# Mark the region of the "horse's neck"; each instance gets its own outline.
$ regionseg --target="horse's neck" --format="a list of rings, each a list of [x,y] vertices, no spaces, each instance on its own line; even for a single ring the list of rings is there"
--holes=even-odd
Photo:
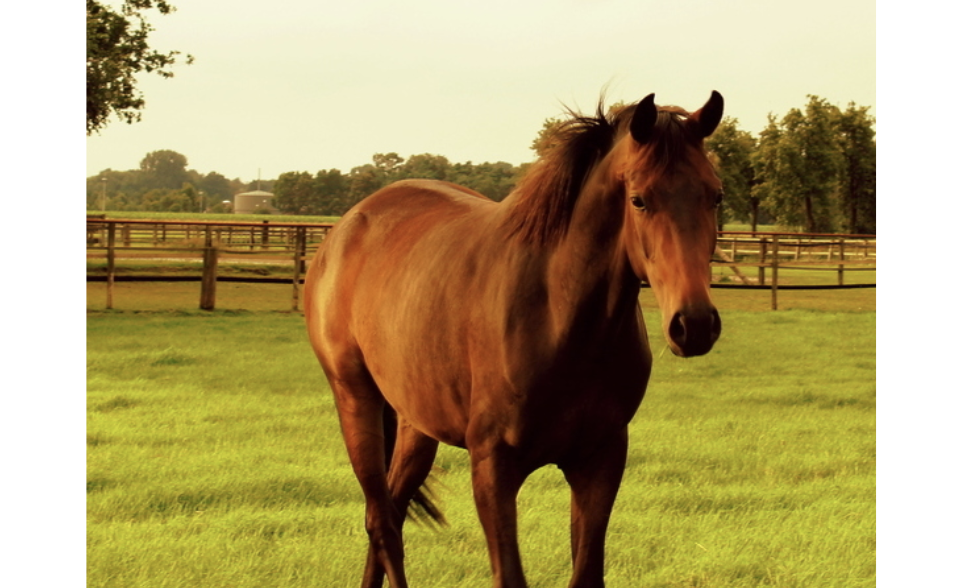
[[[562,322],[602,321],[635,313],[639,282],[632,272],[623,244],[624,204],[620,186],[615,182],[590,178],[576,204],[568,229],[550,258],[548,275],[550,299],[555,301],[554,312]],[[609,178],[608,168],[597,170],[597,178]],[[600,165],[609,166],[608,159]]]

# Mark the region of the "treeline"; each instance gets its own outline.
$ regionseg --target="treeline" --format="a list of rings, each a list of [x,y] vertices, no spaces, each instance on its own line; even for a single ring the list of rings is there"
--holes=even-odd
[[[868,108],[851,103],[843,110],[814,95],[802,109],[793,108],[780,119],[771,114],[765,129],[757,136],[739,128],[738,120],[727,117],[706,143],[724,184],[725,198],[720,222],[744,222],[754,229],[760,224],[777,224],[785,228],[814,232],[875,233],[876,163],[875,121]],[[228,212],[235,193],[258,189],[273,192],[275,210],[289,214],[339,216],[364,197],[393,181],[409,178],[441,179],[466,186],[498,201],[506,197],[530,164],[488,163],[452,163],[443,155],[421,154],[404,158],[393,152],[375,154],[371,162],[344,173],[337,169],[285,172],[274,180],[245,183],[214,172],[203,175],[187,168],[187,157],[167,149],[146,154],[138,170],[118,171],[106,170],[87,179],[87,209],[127,210]],[[553,133],[563,121],[550,117],[530,146],[538,156],[554,146]]]
[[[816,96],[810,96],[804,110],[793,108],[779,120],[771,114],[766,127],[757,138],[738,128],[736,119],[727,118],[707,141],[707,146],[714,158],[724,186],[725,196],[724,221],[742,221],[751,224],[754,231],[759,223],[772,223],[813,233],[830,233],[834,232],[875,234],[876,158],[875,119],[868,114],[869,108],[850,104],[844,111]]]
[[[340,216],[361,199],[394,181],[413,178],[445,180],[471,188],[497,201],[501,201],[513,188],[527,165],[517,166],[504,162],[474,164],[470,162],[452,164],[445,156],[428,154],[414,155],[406,159],[393,152],[374,154],[373,163],[353,168],[347,175],[336,169],[322,170],[313,175],[308,172],[287,172],[280,175],[274,183],[274,206],[283,213],[307,215],[325,215]]]
[[[255,189],[271,190],[272,181],[245,183],[238,179],[230,180],[215,171],[205,174],[187,168],[188,162],[186,156],[171,150],[160,150],[149,153],[141,160],[139,169],[125,171],[105,170],[96,175],[87,178],[86,199],[87,210],[182,212],[231,212],[234,194]]]
[[[216,172],[205,174],[187,168],[187,157],[170,149],[147,153],[137,170],[121,171],[107,170],[87,178],[87,210],[186,212],[231,212],[234,195],[245,191],[262,190],[274,193],[274,210],[266,209],[255,212],[269,214],[275,211],[286,214],[340,216],[361,199],[393,181],[409,178],[422,178],[446,180],[472,188],[496,200],[502,200],[511,190],[528,164],[517,166],[504,162],[474,164],[470,162],[452,164],[445,156],[425,154],[411,156],[407,160],[396,153],[375,154],[371,163],[356,167],[346,174],[336,169],[322,170],[313,175],[307,172],[287,172],[272,180],[262,180],[246,183],[237,179],[231,180]]]

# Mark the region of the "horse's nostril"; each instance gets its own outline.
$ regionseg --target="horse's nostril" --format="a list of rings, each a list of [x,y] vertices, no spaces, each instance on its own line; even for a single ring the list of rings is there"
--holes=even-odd
[[[711,349],[720,336],[722,325],[720,317],[715,308],[711,308],[706,311],[700,312],[678,312],[674,314],[670,321],[667,334],[670,342],[676,346],[674,352],[685,357],[705,354]]]
[[[682,347],[686,341],[686,330],[681,312],[675,313],[670,322],[669,329],[669,335],[672,341]]]

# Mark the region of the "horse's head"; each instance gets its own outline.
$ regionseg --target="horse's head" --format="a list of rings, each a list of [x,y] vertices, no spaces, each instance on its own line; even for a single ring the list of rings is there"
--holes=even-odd
[[[702,355],[711,349],[721,333],[720,317],[710,298],[710,260],[715,248],[717,227],[716,211],[722,200],[722,186],[704,150],[703,140],[714,132],[721,119],[723,111],[723,97],[714,91],[708,101],[700,110],[690,113],[674,108],[657,108],[652,94],[640,102],[632,112],[620,172],[624,187],[625,206],[624,243],[631,266],[637,276],[652,286],[662,312],[664,333],[673,352],[684,357]]]

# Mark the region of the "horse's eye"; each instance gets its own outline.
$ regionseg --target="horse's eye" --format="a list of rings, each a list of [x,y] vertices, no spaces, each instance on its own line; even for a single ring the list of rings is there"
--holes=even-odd
[[[645,204],[644,199],[639,195],[635,194],[631,196],[630,200],[632,204],[636,209],[641,210],[645,210]]]
[[[724,197],[724,193],[722,190],[717,193],[715,200],[715,204],[713,204],[717,207],[721,206]]]

